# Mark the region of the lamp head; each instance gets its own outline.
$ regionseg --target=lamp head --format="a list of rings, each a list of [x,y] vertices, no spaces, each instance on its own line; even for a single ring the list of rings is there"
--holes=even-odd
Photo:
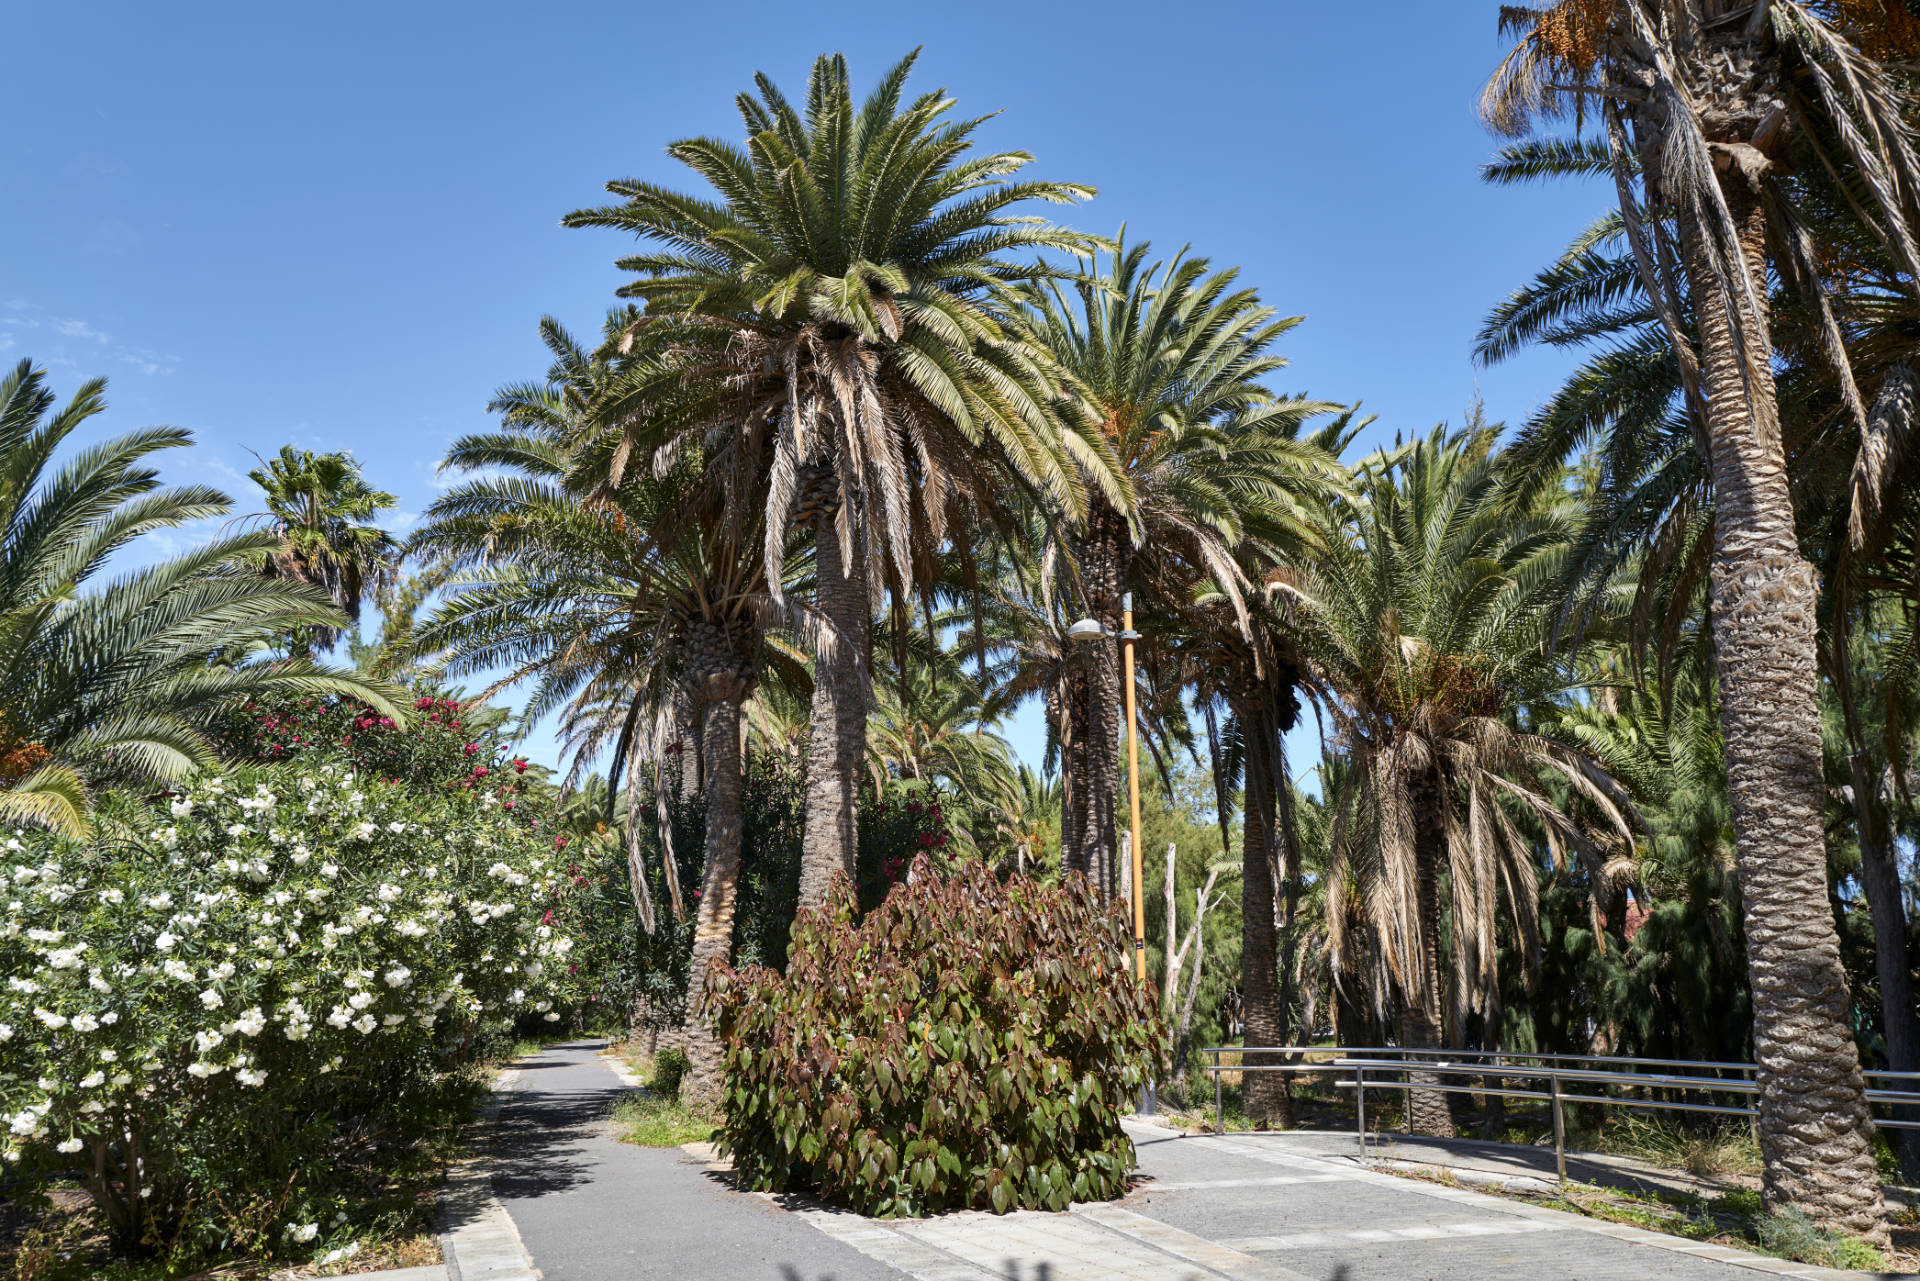
[[[1100,622],[1091,618],[1084,618],[1070,625],[1067,631],[1067,637],[1078,644],[1103,639],[1108,633]]]

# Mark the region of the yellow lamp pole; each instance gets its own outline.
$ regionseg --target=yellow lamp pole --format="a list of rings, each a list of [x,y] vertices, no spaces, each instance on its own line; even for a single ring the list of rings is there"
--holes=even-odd
[[[1131,873],[1133,908],[1133,945],[1137,980],[1146,981],[1143,861],[1141,834],[1139,762],[1138,752],[1134,644],[1138,635],[1133,628],[1131,592],[1123,596],[1122,640],[1129,762]]]

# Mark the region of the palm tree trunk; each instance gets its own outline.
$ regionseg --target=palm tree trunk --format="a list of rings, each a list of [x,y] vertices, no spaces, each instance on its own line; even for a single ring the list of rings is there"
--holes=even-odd
[[[705,756],[708,778],[704,873],[696,917],[688,991],[686,1041],[689,1067],[682,1085],[682,1096],[695,1103],[712,1104],[721,1093],[723,1049],[703,1012],[706,979],[716,964],[730,958],[736,902],[741,869],[743,768],[740,747],[741,702],[729,700],[708,704],[705,717]]]
[[[1435,1049],[1442,1045],[1443,1018],[1442,999],[1440,873],[1448,855],[1441,806],[1447,802],[1440,776],[1430,767],[1417,775],[1410,799],[1414,821],[1417,912],[1423,981],[1419,991],[1402,994],[1399,1038],[1404,1049]],[[1437,1074],[1409,1071],[1408,1126],[1413,1134],[1452,1138],[1456,1134],[1448,1093],[1429,1087],[1440,1083]]]
[[[1860,875],[1874,932],[1876,973],[1881,999],[1881,1023],[1889,1069],[1899,1072],[1920,1071],[1920,1023],[1916,1021],[1915,994],[1909,955],[1907,923],[1890,819],[1881,789],[1880,773],[1864,750],[1855,750],[1850,759],[1853,805],[1861,863]],[[1896,1130],[1895,1145],[1904,1182],[1920,1184],[1920,1130]],[[1902,1119],[1915,1120],[1914,1109],[1902,1109]]]
[[[1892,826],[1882,785],[1883,769],[1867,749],[1855,689],[1847,671],[1830,668],[1831,686],[1839,701],[1849,749],[1850,790],[1861,863],[1860,875],[1874,932],[1876,976],[1880,993],[1882,1031],[1888,1066],[1892,1071],[1913,1072],[1920,1061],[1920,1022],[1916,1014],[1903,889],[1897,863]],[[1895,1130],[1894,1142],[1903,1180],[1910,1185],[1920,1181],[1920,1130]],[[1915,1109],[1902,1108],[1898,1114],[1902,1120],[1916,1120]],[[1846,659],[1828,650],[1835,665]]]
[[[1277,979],[1276,892],[1273,871],[1274,796],[1271,751],[1274,734],[1270,713],[1258,695],[1243,700],[1235,710],[1242,722],[1245,743],[1242,876],[1242,1000],[1247,1046],[1273,1046],[1283,1043],[1284,1029]],[[1243,1074],[1243,1097],[1246,1113],[1261,1129],[1290,1123],[1290,1106],[1282,1074],[1267,1069]],[[1245,1054],[1242,1061],[1253,1066],[1277,1066],[1282,1056]]]
[[[1084,680],[1070,669],[1062,679],[1059,695],[1049,695],[1049,713],[1053,716],[1060,745],[1061,807],[1060,832],[1062,876],[1075,872],[1086,875],[1087,867],[1081,836],[1083,827],[1082,802],[1085,785],[1085,767],[1082,761],[1084,718],[1075,715],[1074,706],[1084,702]]]
[[[1279,901],[1277,945],[1279,1044],[1296,1044],[1294,1013],[1296,1003],[1298,889],[1300,882],[1300,847],[1283,731],[1277,720],[1271,746],[1273,767],[1272,789],[1277,802],[1275,809],[1279,862],[1282,874]],[[1279,1074],[1283,1091],[1290,1091],[1291,1073]],[[1298,1043],[1305,1044],[1310,1028],[1299,1029]],[[1289,1056],[1288,1062],[1299,1062],[1299,1056]]]
[[[843,556],[834,514],[830,511],[815,516],[819,611],[835,631],[833,655],[817,657],[809,730],[805,816],[798,901],[801,910],[823,904],[836,874],[855,874],[858,789],[864,761],[868,710],[867,670],[870,659],[872,609],[866,567],[867,552],[856,526],[850,565]]]
[[[1823,825],[1823,744],[1816,704],[1815,572],[1798,552],[1765,333],[1758,318],[1730,313],[1702,227],[1687,220],[1681,227],[1687,273],[1702,345],[1710,473],[1715,505],[1711,614],[1755,1023],[1759,1124],[1767,1205],[1799,1205],[1821,1221],[1884,1240],[1886,1231],[1863,1076],[1849,1024],[1847,987],[1828,895]],[[1720,178],[1757,299],[1766,299],[1765,211],[1741,165],[1733,163]],[[1744,373],[1738,340],[1755,356]]]
[[[1086,703],[1087,727],[1082,756],[1086,785],[1082,795],[1082,824],[1080,839],[1088,876],[1102,901],[1111,901],[1116,894],[1118,754],[1118,702],[1121,695],[1114,644],[1103,640],[1089,645],[1089,696]]]
[[[1082,707],[1073,710],[1083,715],[1084,766],[1080,839],[1088,875],[1103,901],[1111,900],[1116,890],[1117,846],[1117,802],[1121,688],[1118,641],[1101,640],[1087,645],[1088,695]],[[1076,550],[1091,615],[1110,631],[1118,631],[1121,622],[1120,599],[1128,569],[1130,537],[1123,517],[1102,502],[1089,512],[1087,529]]]

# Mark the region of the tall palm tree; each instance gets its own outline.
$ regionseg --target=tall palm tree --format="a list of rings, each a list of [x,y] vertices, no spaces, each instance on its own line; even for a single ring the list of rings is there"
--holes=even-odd
[[[744,147],[713,137],[674,142],[667,151],[714,187],[717,201],[630,179],[608,184],[621,203],[567,215],[566,226],[622,229],[657,247],[620,261],[635,276],[620,292],[647,304],[635,329],[672,328],[663,380],[696,368],[719,389],[707,403],[666,414],[635,411],[618,423],[617,463],[640,463],[699,440],[714,456],[731,451],[752,490],[729,494],[729,502],[763,502],[768,586],[777,596],[792,527],[812,533],[818,606],[837,641],[832,659],[820,654],[815,673],[800,903],[822,903],[832,874],[853,871],[857,792],[865,748],[872,615],[885,585],[899,593],[924,576],[938,547],[1023,488],[1076,516],[1083,503],[1067,453],[1097,454],[1098,443],[1063,431],[1046,406],[1054,391],[1045,356],[998,316],[1008,286],[1035,271],[1012,256],[1034,248],[1079,249],[1081,237],[1010,211],[1030,200],[1069,204],[1092,193],[1072,184],[1012,180],[1031,158],[1022,152],[969,156],[976,120],[951,121],[944,90],[902,98],[916,54],[899,61],[857,107],[842,56],[815,62],[804,108],[797,110],[764,74],[737,101],[747,133]]]
[[[0,382],[0,640],[0,822],[33,822],[74,834],[87,830],[87,781],[162,783],[220,759],[208,732],[221,717],[251,699],[301,694],[347,694],[403,720],[387,686],[298,660],[248,660],[292,628],[335,626],[341,617],[324,596],[302,584],[264,582],[258,570],[277,544],[271,534],[232,536],[101,583],[107,561],[156,531],[225,515],[232,504],[225,495],[201,486],[162,488],[148,458],[157,451],[189,445],[192,436],[176,428],[154,428],[118,436],[81,451],[52,471],[56,455],[73,432],[106,408],[104,380],[91,380],[61,409],[42,372],[23,359]]]
[[[1170,263],[1149,262],[1150,244],[1126,245],[1124,227],[1109,256],[1084,278],[1040,282],[1026,287],[1031,326],[1069,375],[1065,418],[1096,422],[1114,470],[1092,473],[1087,514],[1073,541],[1080,592],[1093,616],[1118,633],[1123,593],[1137,590],[1158,600],[1185,600],[1201,579],[1216,581],[1243,628],[1249,625],[1243,597],[1250,585],[1234,554],[1249,529],[1300,527],[1302,503],[1325,497],[1340,472],[1332,457],[1297,435],[1304,421],[1339,408],[1328,403],[1275,395],[1261,381],[1287,365],[1271,348],[1302,317],[1281,318],[1249,289],[1234,287],[1237,273],[1179,253]],[[1063,834],[1063,867],[1089,874],[1103,894],[1114,893],[1120,680],[1117,641],[1094,645],[1088,695],[1065,705],[1084,776],[1075,779],[1076,829]]]
[[[1342,893],[1352,874],[1398,995],[1398,1039],[1409,1048],[1439,1047],[1450,1006],[1456,1020],[1481,1009],[1498,980],[1494,936],[1500,898],[1507,898],[1515,931],[1530,953],[1537,950],[1533,848],[1515,819],[1533,824],[1557,861],[1568,848],[1599,864],[1606,851],[1578,810],[1587,809],[1623,848],[1631,844],[1626,795],[1589,757],[1517,724],[1519,708],[1557,695],[1571,675],[1548,644],[1575,516],[1570,502],[1543,497],[1516,509],[1491,456],[1494,428],[1451,434],[1443,427],[1403,451],[1361,465],[1362,499],[1347,526],[1329,511],[1318,556],[1302,579],[1283,585],[1296,602],[1298,647],[1349,758],[1333,842],[1329,913],[1334,953],[1344,945]],[[1413,1090],[1410,1119],[1417,1133],[1451,1134],[1450,1114],[1440,1091]]]
[[[1798,161],[1847,174],[1866,226],[1904,269],[1905,292],[1920,288],[1920,171],[1899,93],[1865,48],[1873,31],[1841,33],[1800,0],[1566,0],[1540,9],[1506,9],[1503,24],[1519,41],[1485,90],[1482,112],[1494,129],[1518,137],[1571,110],[1600,116],[1636,276],[1670,341],[1714,492],[1709,584],[1755,1011],[1761,1142],[1768,1204],[1801,1204],[1820,1219],[1884,1239],[1885,1227],[1863,1079],[1847,1020],[1847,990],[1825,884],[1814,572],[1797,544],[1775,379],[1768,269],[1804,287],[1852,415],[1866,416],[1806,227],[1781,171]],[[1880,6],[1858,6],[1868,26],[1886,22]]]
[[[418,646],[442,654],[454,674],[507,669],[487,693],[530,681],[527,719],[560,711],[575,777],[611,747],[613,776],[625,770],[630,878],[644,926],[655,928],[647,871],[640,864],[636,804],[646,763],[654,764],[666,886],[676,917],[685,911],[666,822],[659,767],[690,721],[699,725],[706,806],[704,868],[695,917],[686,1024],[692,1097],[711,1098],[718,1089],[720,1050],[702,1010],[707,974],[730,953],[741,866],[744,708],[767,670],[799,667],[800,654],[768,637],[770,627],[807,625],[799,608],[777,602],[767,587],[759,524],[746,509],[690,505],[687,497],[707,483],[696,456],[661,478],[637,471],[587,501],[566,486],[578,463],[553,428],[510,415],[502,430],[457,441],[448,458],[449,467],[507,473],[468,481],[437,499],[412,543],[449,574],[448,598],[417,631]]]
[[[371,488],[353,456],[342,452],[318,454],[284,445],[276,456],[248,474],[265,494],[267,511],[249,518],[275,533],[280,544],[264,570],[269,576],[312,585],[326,594],[354,626],[358,625],[363,599],[389,590],[397,573],[400,545],[387,531],[368,522],[397,503],[394,495]],[[294,652],[301,657],[333,648],[342,634],[342,627],[301,628],[293,637]]]

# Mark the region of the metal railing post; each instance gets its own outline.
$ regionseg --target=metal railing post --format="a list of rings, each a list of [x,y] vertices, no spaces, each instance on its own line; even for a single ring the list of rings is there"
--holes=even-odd
[[[1223,1134],[1223,1101],[1221,1059],[1221,1054],[1217,1049],[1213,1054],[1214,1059],[1215,1105],[1215,1121],[1214,1134]]]
[[[1567,1180],[1565,1146],[1564,1112],[1558,1072],[1550,1074],[1550,1083],[1555,1145],[1557,1174],[1560,1184],[1564,1185]]]
[[[1357,1135],[1360,1160],[1364,1163],[1367,1155],[1366,1142],[1365,1085],[1364,1067],[1355,1068],[1356,1089]]]

